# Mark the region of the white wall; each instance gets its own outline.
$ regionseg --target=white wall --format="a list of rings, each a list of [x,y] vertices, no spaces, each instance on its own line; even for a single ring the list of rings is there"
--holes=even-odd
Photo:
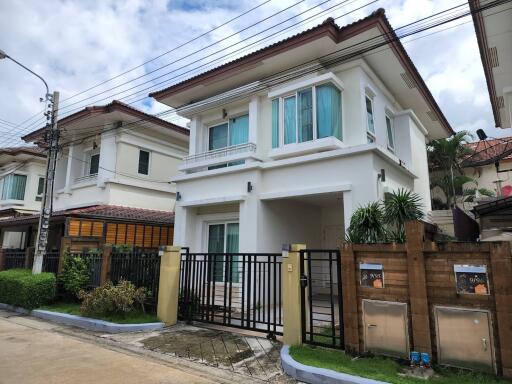
[[[19,164],[12,163],[15,169],[14,170],[5,174],[13,173],[27,176],[24,199],[22,200],[0,200],[0,209],[14,208],[35,211],[39,211],[41,206],[40,202],[36,200],[38,185],[40,177],[45,177],[46,170],[44,160],[41,158],[40,160],[30,161],[18,169]]]

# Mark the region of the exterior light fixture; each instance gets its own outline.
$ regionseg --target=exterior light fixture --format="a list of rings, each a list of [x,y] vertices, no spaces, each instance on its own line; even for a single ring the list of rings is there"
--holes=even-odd
[[[252,192],[253,188],[253,186],[251,182],[249,182],[251,181],[247,182],[247,191],[248,193]]]
[[[378,180],[382,181],[380,182],[385,182],[386,180],[385,169],[381,169],[380,173],[378,175]]]
[[[180,192],[177,192],[176,195],[176,201],[180,201],[181,200],[181,196]]]

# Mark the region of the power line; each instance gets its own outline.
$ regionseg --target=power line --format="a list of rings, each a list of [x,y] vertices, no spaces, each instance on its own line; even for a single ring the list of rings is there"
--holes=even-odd
[[[499,0],[484,6],[483,6],[476,10],[457,14],[452,16],[447,19],[443,19],[436,23],[430,23],[426,26],[418,29],[409,31],[398,37],[398,35],[392,36],[382,35],[376,36],[385,38],[384,42],[380,42],[373,46],[365,47],[364,48],[341,57],[333,58],[330,62],[326,62],[326,67],[338,63],[338,64],[346,60],[373,50],[383,45],[386,45],[394,41],[398,41],[402,38],[428,30],[448,23],[469,15],[510,1],[511,0]],[[313,61],[326,57],[355,46],[361,45],[376,38],[372,38],[364,41],[328,54],[314,60]],[[309,63],[303,63],[301,65],[289,68],[281,72],[288,72],[297,67],[306,65]],[[446,10],[420,20],[418,21],[423,21],[447,11]],[[168,110],[154,116],[162,116],[171,112],[176,113],[176,112]],[[290,80],[290,77],[278,80],[281,82]],[[417,21],[401,27],[399,29],[415,24]],[[126,125],[134,124],[145,119],[138,120]],[[232,97],[230,100],[226,100],[224,104],[232,102]],[[70,145],[74,143],[74,140],[65,144],[66,145]],[[294,76],[303,76],[305,73],[301,73]],[[273,81],[272,85],[278,84],[279,82]],[[79,140],[82,141],[88,137],[84,137]],[[237,96],[238,95],[234,95],[233,98]]]

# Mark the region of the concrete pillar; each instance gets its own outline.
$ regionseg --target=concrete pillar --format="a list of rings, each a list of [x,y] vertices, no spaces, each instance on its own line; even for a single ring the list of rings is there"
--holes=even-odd
[[[302,343],[301,314],[301,297],[300,274],[300,250],[306,249],[306,245],[302,244],[291,244],[288,251],[283,251],[282,272],[282,299],[283,321],[283,343],[286,345],[296,345]]]
[[[506,242],[497,242],[490,244],[490,259],[492,274],[492,283],[494,290],[494,297],[496,309],[496,317],[499,341],[499,352],[501,356],[501,365],[503,377],[512,378],[512,287],[510,283],[510,278],[512,275],[512,259],[510,245]]]
[[[97,184],[100,187],[104,187],[106,181],[110,180],[115,178],[115,174],[117,159],[117,138],[115,134],[111,132],[105,132],[101,134],[100,156],[99,165]]]
[[[178,311],[179,285],[180,270],[181,248],[180,246],[164,246],[161,258],[159,289],[157,311],[157,317],[167,325],[174,325],[177,323]]]
[[[355,254],[351,244],[345,244],[341,251],[341,269],[340,274],[342,278],[343,318],[345,351],[349,353],[356,354],[360,353],[359,332],[359,317],[358,308],[357,287],[356,264]]]
[[[34,258],[35,248],[33,247],[27,247],[25,250],[25,260],[24,267],[27,269],[32,269]],[[46,257],[46,255],[43,256]]]
[[[418,221],[408,221],[405,226],[407,241],[406,243],[407,255],[408,280],[410,299],[410,311],[412,319],[412,328],[413,350],[420,352],[425,352],[432,355],[432,344],[430,330],[430,322],[426,280],[424,253],[423,252],[423,242],[424,228],[422,223]]]
[[[111,258],[112,250],[112,246],[104,246],[103,249],[102,258],[102,262],[100,278],[100,285],[102,286],[106,284],[110,279]]]

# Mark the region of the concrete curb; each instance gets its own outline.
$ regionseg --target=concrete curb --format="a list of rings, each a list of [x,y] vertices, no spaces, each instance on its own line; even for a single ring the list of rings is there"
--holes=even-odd
[[[115,334],[113,333],[152,331],[164,328],[165,324],[161,322],[132,324],[119,324],[106,321],[79,316],[44,310],[34,310],[30,311],[26,309],[12,306],[7,304],[0,303],[0,309],[3,309],[18,313],[35,317],[40,319],[47,320],[61,324],[72,326],[93,331],[96,331]]]
[[[280,354],[283,371],[293,378],[299,381],[311,384],[389,384],[385,382],[355,376],[326,369],[314,367],[302,364],[294,360],[289,353],[289,346],[286,345],[282,347]]]

